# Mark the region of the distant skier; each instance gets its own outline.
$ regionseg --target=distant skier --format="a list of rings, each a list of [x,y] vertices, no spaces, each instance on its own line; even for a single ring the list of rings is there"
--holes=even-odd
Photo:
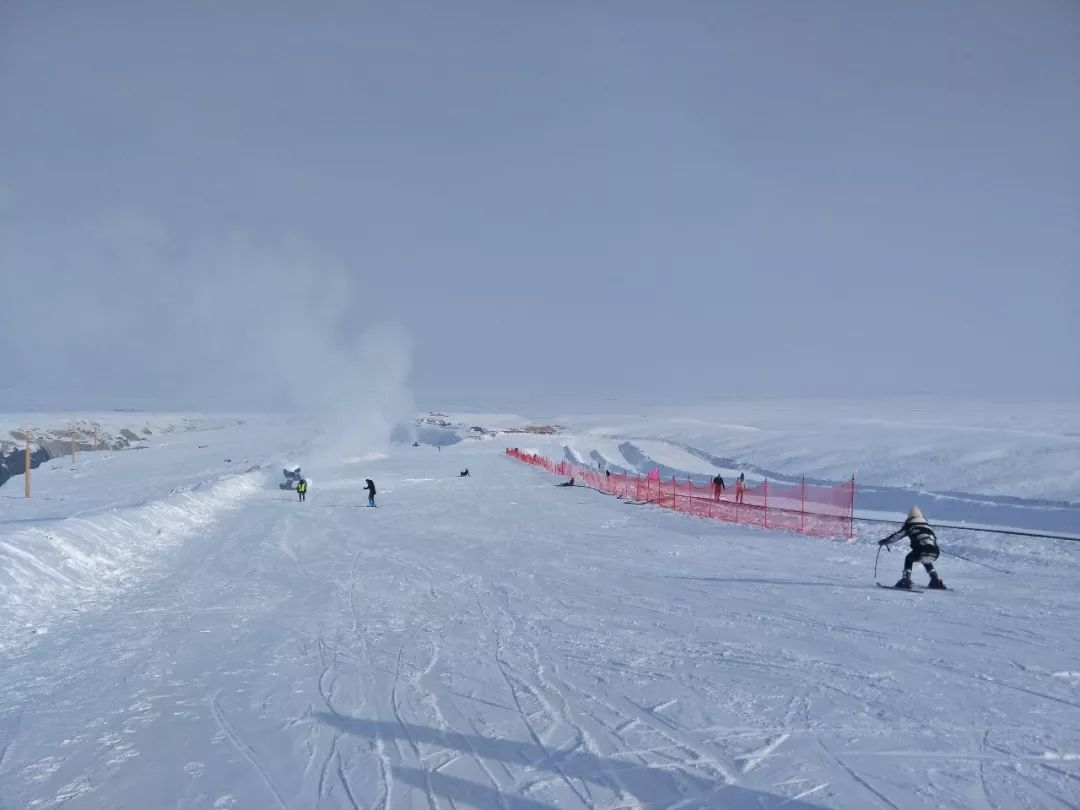
[[[921,562],[930,577],[929,589],[947,589],[932,564],[939,558],[939,550],[935,533],[929,525],[918,506],[913,506],[909,512],[907,519],[899,530],[879,541],[879,545],[888,546],[895,542],[904,538],[909,539],[911,550],[905,557],[903,575],[894,587],[905,589],[912,589],[911,574],[913,565],[917,562]]]
[[[472,477],[468,468],[465,468],[464,470],[459,473],[459,477]]]
[[[736,490],[736,503],[743,503],[746,491],[745,474],[741,472],[736,482],[735,488]]]
[[[575,481],[574,477],[570,477],[569,481],[556,485],[562,487],[572,487],[575,485]]]
[[[365,479],[366,484],[365,488],[368,493],[368,507],[375,507],[376,505],[375,501],[376,491],[375,485],[372,479]]]
[[[713,481],[714,496],[715,500],[720,500],[721,496],[726,491],[726,485],[722,475],[718,473],[714,478]]]
[[[304,502],[306,498],[306,494],[308,486],[306,479],[301,478],[296,485],[296,491],[300,502]]]

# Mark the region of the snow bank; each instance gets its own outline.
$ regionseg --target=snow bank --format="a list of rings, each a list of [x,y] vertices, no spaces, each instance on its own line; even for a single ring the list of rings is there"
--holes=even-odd
[[[5,651],[25,640],[28,634],[40,634],[62,614],[83,609],[126,586],[160,559],[163,552],[203,529],[259,491],[261,476],[253,472],[229,477],[212,484],[198,485],[162,500],[82,518],[69,518],[50,522],[49,526],[21,529],[0,536],[0,602],[6,607],[0,619],[0,651]]]
[[[1080,504],[1080,403],[1076,402],[992,402],[916,397],[887,400],[749,400],[694,407],[657,409],[646,416],[597,416],[564,417],[579,446],[590,437],[631,442],[663,462],[671,452],[681,448],[719,468],[748,465],[767,472],[842,481],[854,473],[862,484],[938,492],[959,492]],[[686,459],[671,458],[671,467],[692,472],[705,471]]]

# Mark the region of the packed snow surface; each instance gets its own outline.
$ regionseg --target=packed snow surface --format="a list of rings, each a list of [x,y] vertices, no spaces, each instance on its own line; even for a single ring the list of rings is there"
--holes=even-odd
[[[169,434],[140,451],[82,454],[74,468],[60,458],[34,472],[35,499],[22,501],[20,487],[0,491],[0,809],[20,808],[739,808],[1075,808],[1080,791],[1080,543],[941,530],[943,556],[938,566],[952,592],[902,593],[874,586],[875,543],[888,527],[865,525],[854,542],[832,542],[705,521],[571,487],[500,454],[505,445],[613,456],[627,469],[654,462],[695,475],[718,468],[841,479],[866,467],[859,458],[823,460],[811,448],[875,447],[911,469],[865,476],[880,492],[930,504],[978,512],[976,494],[1020,517],[1052,510],[1064,521],[1077,497],[1064,483],[1053,497],[1044,488],[1068,469],[1068,419],[1010,432],[940,427],[958,453],[923,472],[910,453],[930,416],[908,429],[823,422],[818,434],[763,412],[727,415],[731,428],[678,428],[680,416],[562,420],[563,435],[509,435],[444,447],[345,448],[267,418],[225,425],[213,434]],[[1006,493],[1009,469],[1031,472],[1038,456],[1059,467],[1032,501],[1018,485]],[[277,486],[286,462],[300,463],[314,482],[305,504]],[[986,454],[1009,451],[995,481],[973,459],[981,446]],[[878,580],[891,584],[899,576],[902,554],[881,554]],[[365,508],[364,478],[377,483],[379,508]],[[781,442],[751,435],[788,430],[787,452]],[[951,500],[921,494],[939,484]]]

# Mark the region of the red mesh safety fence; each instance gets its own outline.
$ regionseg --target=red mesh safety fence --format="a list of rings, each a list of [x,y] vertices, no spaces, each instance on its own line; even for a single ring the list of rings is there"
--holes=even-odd
[[[575,483],[590,487],[625,499],[652,504],[701,517],[742,524],[793,531],[809,535],[827,537],[852,537],[855,496],[855,478],[841,484],[807,484],[804,477],[799,483],[779,483],[766,480],[754,485],[743,485],[738,482],[722,490],[710,483],[696,483],[688,478],[683,481],[617,473],[607,473],[566,461],[555,462],[541,455],[524,452],[516,448],[508,448],[505,454],[522,462],[542,468],[555,475],[575,479]]]

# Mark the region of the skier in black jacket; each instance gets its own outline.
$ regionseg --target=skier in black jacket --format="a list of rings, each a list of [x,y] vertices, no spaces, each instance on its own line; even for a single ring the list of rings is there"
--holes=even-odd
[[[911,573],[913,565],[917,562],[921,562],[930,577],[929,589],[947,589],[932,564],[939,558],[939,550],[936,536],[924,517],[919,507],[913,506],[909,512],[907,519],[900,529],[884,539],[880,540],[878,544],[888,546],[895,542],[904,538],[909,539],[911,550],[905,557],[905,568],[901,578],[894,587],[906,589],[912,589]]]
[[[726,489],[726,485],[722,475],[718,473],[712,480],[714,499],[719,500]]]
[[[365,488],[368,493],[368,507],[376,507],[375,499],[376,491],[375,485],[372,479],[365,479],[366,484]]]

